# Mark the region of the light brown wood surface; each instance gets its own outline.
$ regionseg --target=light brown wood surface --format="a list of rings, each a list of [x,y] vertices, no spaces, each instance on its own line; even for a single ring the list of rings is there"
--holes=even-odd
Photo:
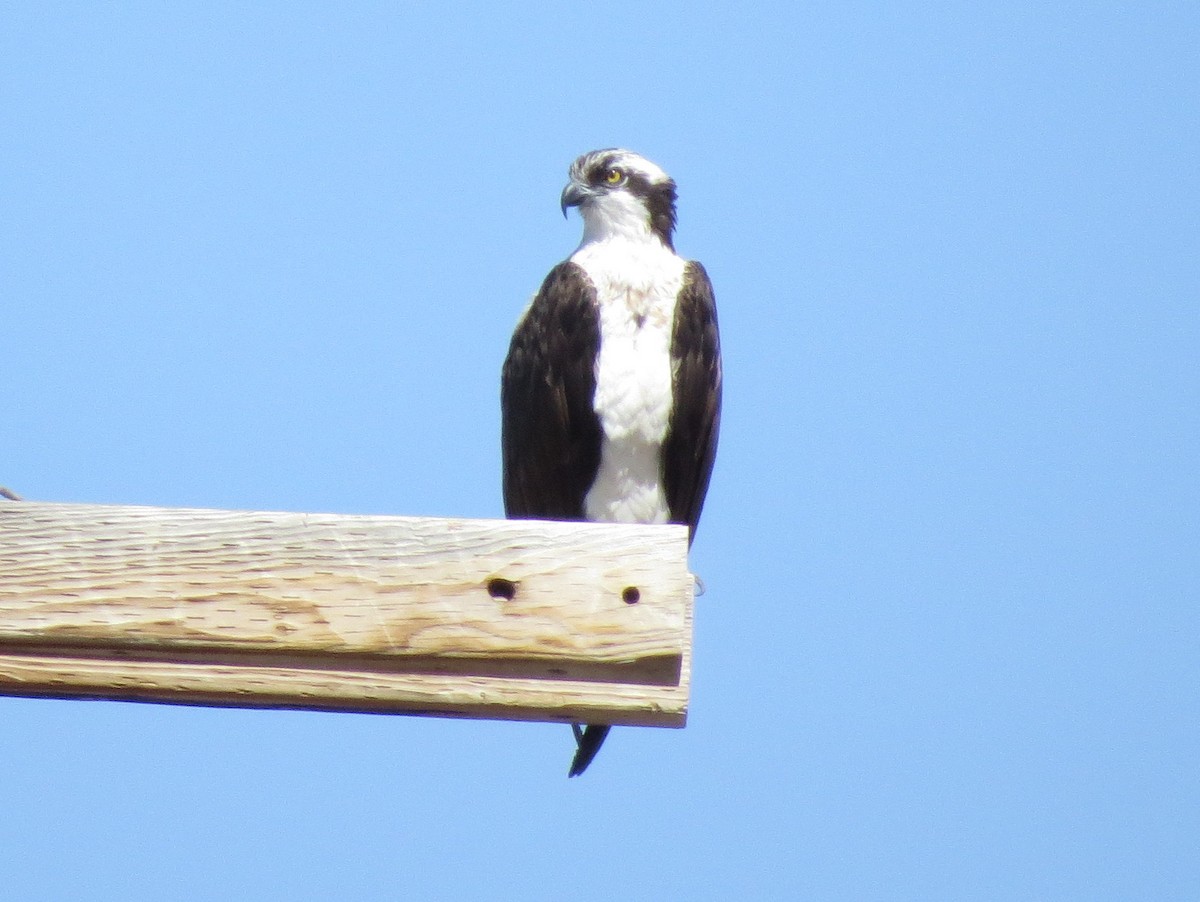
[[[685,527],[224,511],[33,503],[0,502],[0,694],[131,699],[182,703],[305,708],[681,726],[686,716],[693,584],[686,565],[687,536]]]

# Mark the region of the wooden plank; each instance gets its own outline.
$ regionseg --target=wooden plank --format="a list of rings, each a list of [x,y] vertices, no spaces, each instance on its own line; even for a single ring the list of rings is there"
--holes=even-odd
[[[686,712],[692,597],[685,528],[512,521],[169,509],[19,502],[0,504],[0,694],[119,698],[189,703],[406,712],[549,720],[583,717],[614,722],[681,726]]]
[[[616,725],[684,727],[687,713],[688,681],[685,677],[677,687],[578,681],[387,673],[241,665],[189,664],[0,654],[0,695],[54,698],[80,698],[255,708],[275,708],[561,722],[602,722]]]

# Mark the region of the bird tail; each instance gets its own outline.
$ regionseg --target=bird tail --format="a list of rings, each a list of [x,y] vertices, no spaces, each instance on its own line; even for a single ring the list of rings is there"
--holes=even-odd
[[[577,749],[569,771],[569,777],[574,777],[582,774],[594,759],[610,730],[610,725],[587,725],[585,729],[576,724],[572,724],[577,745]]]

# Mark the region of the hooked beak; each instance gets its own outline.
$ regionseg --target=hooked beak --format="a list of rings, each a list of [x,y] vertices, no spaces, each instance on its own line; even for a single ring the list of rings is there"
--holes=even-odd
[[[563,190],[560,200],[560,207],[565,218],[569,207],[579,206],[589,197],[590,193],[586,186],[572,179]]]

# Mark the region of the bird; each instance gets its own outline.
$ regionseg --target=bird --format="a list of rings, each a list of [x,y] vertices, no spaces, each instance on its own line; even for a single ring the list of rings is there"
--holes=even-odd
[[[708,488],[717,448],[722,398],[722,362],[713,286],[704,267],[675,253],[677,185],[661,167],[631,150],[610,148],[586,152],[573,161],[559,202],[563,214],[576,207],[584,223],[581,243],[567,259],[553,267],[518,320],[501,373],[503,503],[508,518],[687,525],[692,543]],[[577,746],[568,776],[581,775],[596,756],[611,727],[604,724],[572,725]]]

